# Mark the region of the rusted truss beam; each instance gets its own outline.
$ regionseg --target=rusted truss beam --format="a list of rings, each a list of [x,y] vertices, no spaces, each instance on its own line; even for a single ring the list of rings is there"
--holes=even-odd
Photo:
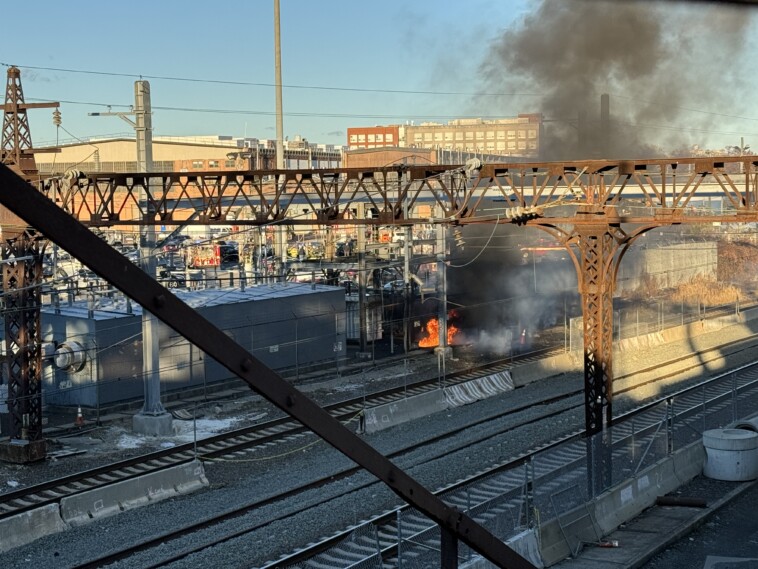
[[[380,225],[428,222],[428,218],[406,218],[403,214],[419,205],[436,206],[446,221],[469,223],[508,218],[504,211],[509,207],[538,207],[541,218],[571,218],[561,206],[599,206],[619,209],[619,215],[640,223],[661,222],[660,215],[678,215],[677,223],[703,223],[703,218],[691,214],[689,205],[698,194],[720,195],[726,205],[725,215],[736,221],[749,221],[758,214],[758,156],[642,160],[491,164],[470,171],[460,166],[397,167],[376,169],[351,169],[174,173],[151,173],[149,180],[142,174],[105,173],[73,175],[41,181],[38,188],[82,223],[93,226],[226,222],[233,210],[246,209],[246,219],[234,219],[234,225],[263,225],[286,220],[291,224],[361,224]],[[377,213],[369,220],[355,220],[355,204],[362,202]],[[144,188],[149,206],[140,203],[139,194]],[[301,216],[304,209],[316,216]],[[634,209],[622,213],[630,202]]]
[[[292,386],[229,338],[223,332],[176,297],[56,205],[0,164],[0,202],[113,285],[241,378],[252,388],[386,484],[396,494],[440,525],[443,530],[476,550],[498,567],[514,569],[534,569],[533,565],[508,547],[468,516],[450,507],[367,443],[336,420],[312,400]]]

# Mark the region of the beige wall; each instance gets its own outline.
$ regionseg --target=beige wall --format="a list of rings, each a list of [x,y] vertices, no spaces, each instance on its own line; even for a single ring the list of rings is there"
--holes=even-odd
[[[61,173],[71,168],[76,168],[86,173],[98,171],[107,172],[132,172],[136,170],[136,144],[134,140],[126,139],[115,139],[63,146],[60,153],[36,156],[37,164],[40,173]],[[225,162],[227,153],[236,150],[236,146],[220,146],[153,141],[153,159],[156,171],[173,171],[175,162],[179,160],[218,160],[222,167]]]

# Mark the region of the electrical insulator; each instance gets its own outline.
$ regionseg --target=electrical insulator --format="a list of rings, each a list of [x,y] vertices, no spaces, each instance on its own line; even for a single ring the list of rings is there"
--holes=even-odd
[[[62,122],[61,115],[60,111],[56,109],[53,113],[53,124],[57,127],[61,126]]]

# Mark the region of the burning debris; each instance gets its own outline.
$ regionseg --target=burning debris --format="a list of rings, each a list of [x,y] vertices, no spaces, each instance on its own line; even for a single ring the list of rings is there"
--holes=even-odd
[[[425,327],[426,337],[422,338],[418,343],[419,347],[426,348],[436,347],[440,345],[439,336],[439,323],[437,318],[432,318],[426,323]],[[447,328],[447,345],[453,345],[454,336],[460,331],[455,325],[448,323]]]

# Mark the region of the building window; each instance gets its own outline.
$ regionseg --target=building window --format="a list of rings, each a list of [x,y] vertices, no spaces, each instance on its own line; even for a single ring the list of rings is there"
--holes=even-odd
[[[521,139],[525,139],[527,134],[525,130],[519,130],[518,133],[518,138]]]
[[[487,131],[486,136],[487,139],[490,140],[494,140],[495,136],[495,132],[493,131]]]
[[[357,141],[357,135],[355,134],[351,134],[349,137],[349,142],[352,143],[356,143]]]
[[[508,141],[508,149],[511,150],[515,150],[516,146],[516,142],[514,141]]]
[[[434,133],[434,140],[437,141],[442,141],[443,139],[443,133],[438,131]]]
[[[534,129],[530,129],[528,132],[528,138],[533,139],[537,137],[537,131]]]
[[[225,162],[224,164],[225,168],[234,168],[235,166],[235,161],[233,160],[225,160]]]
[[[509,140],[517,138],[516,137],[516,131],[512,130],[508,130],[510,131],[507,131],[507,136]]]
[[[427,142],[431,142],[432,140],[432,134],[431,132],[428,132],[424,133],[424,141]]]
[[[466,132],[465,133],[465,138],[468,142],[469,141],[473,140],[474,136],[474,134],[472,131],[468,131]]]
[[[384,135],[381,133],[376,135],[376,142],[383,142],[384,140]]]
[[[502,130],[498,130],[497,133],[497,139],[499,140],[503,140],[505,139],[506,131]]]
[[[365,143],[366,141],[366,135],[364,134],[359,134],[358,137],[358,142],[361,143]]]
[[[463,140],[463,132],[459,131],[455,132],[455,139],[456,141],[460,141]]]
[[[538,149],[537,148],[537,144],[536,141],[531,141],[527,144],[529,144],[529,149],[534,150]]]
[[[420,133],[414,133],[414,142],[419,142],[417,143],[423,142],[423,135]]]
[[[203,167],[203,161],[201,160],[193,160],[192,163],[192,168],[195,169],[202,169]]]
[[[522,141],[519,141],[518,146],[519,149],[521,150],[525,150],[526,148],[526,143]]]
[[[208,167],[211,168],[218,168],[219,166],[219,161],[217,160],[209,160],[208,163]]]
[[[375,136],[374,134],[368,134],[368,142],[371,143],[375,142],[376,141]]]
[[[498,151],[499,150],[505,150],[505,142],[503,141],[499,141],[496,143]]]
[[[448,131],[444,132],[444,140],[447,141],[452,141],[453,139],[453,132],[451,131]]]
[[[476,139],[479,140],[484,140],[484,132],[482,131],[477,131],[476,134]]]
[[[394,135],[391,133],[387,133],[386,136],[386,142],[390,143],[394,141]]]

